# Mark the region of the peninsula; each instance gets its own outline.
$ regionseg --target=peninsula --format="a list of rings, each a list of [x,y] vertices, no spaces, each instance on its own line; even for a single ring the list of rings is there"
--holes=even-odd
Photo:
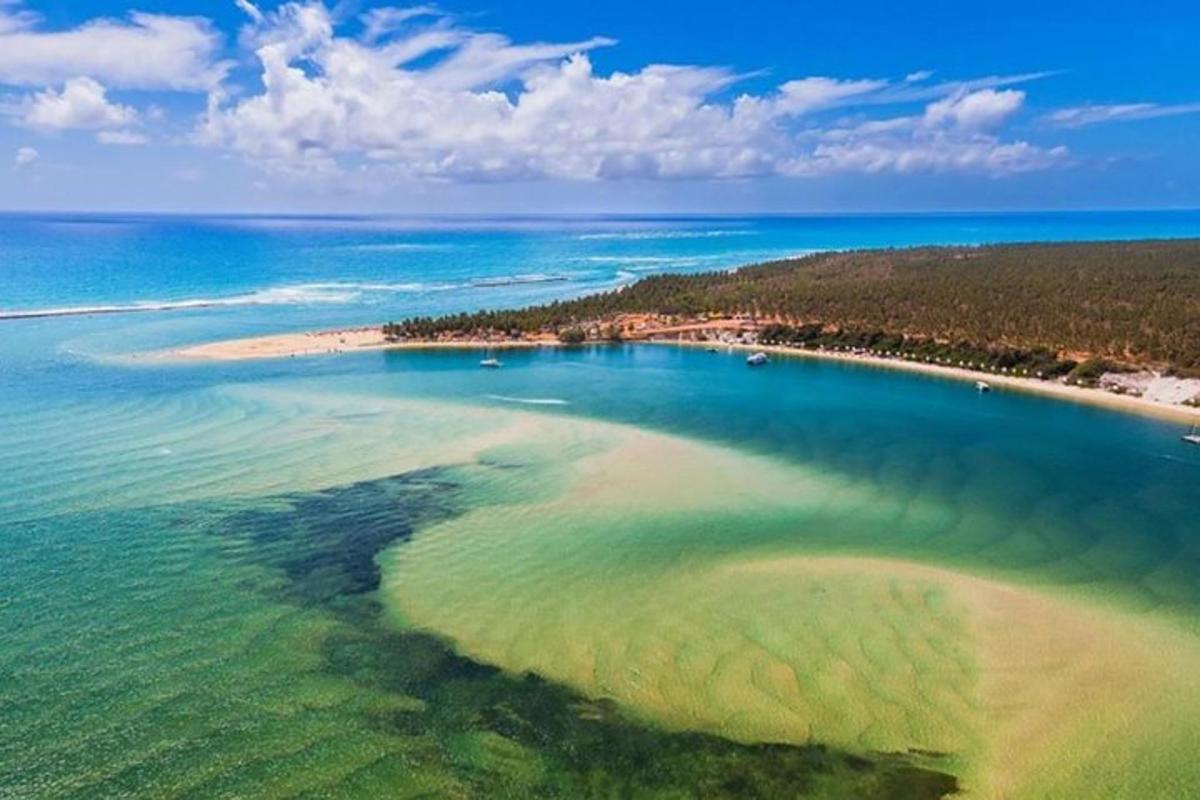
[[[1200,414],[1200,240],[1149,241],[867,250],[824,253],[719,272],[654,276],[606,293],[520,309],[406,319],[371,328],[281,335],[199,345],[165,354],[173,358],[218,360],[325,354],[371,349],[438,347],[524,347],[595,342],[674,342],[762,349],[932,372],[1140,411],[1163,412],[1183,420]]]

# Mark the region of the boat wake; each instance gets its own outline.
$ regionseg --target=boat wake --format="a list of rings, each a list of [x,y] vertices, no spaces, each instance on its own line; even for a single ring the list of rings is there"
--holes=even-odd
[[[554,406],[561,406],[570,405],[568,400],[557,398],[535,398],[517,397],[489,394],[485,396],[489,399],[501,402],[529,405]]]

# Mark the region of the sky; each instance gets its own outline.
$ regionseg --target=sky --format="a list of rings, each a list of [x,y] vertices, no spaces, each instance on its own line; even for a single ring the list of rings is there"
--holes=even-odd
[[[195,212],[448,213],[771,213],[1200,207],[1200,3],[1170,0],[1148,3],[1008,0],[1005,4],[936,0],[907,4],[853,0],[806,2],[611,0],[602,3],[460,0],[408,6],[355,1],[129,0],[0,0],[0,209]]]

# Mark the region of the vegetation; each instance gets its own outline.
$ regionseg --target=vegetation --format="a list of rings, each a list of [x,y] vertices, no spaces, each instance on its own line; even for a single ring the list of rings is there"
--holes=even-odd
[[[397,338],[421,338],[451,332],[467,334],[549,332],[630,312],[685,316],[742,314],[786,326],[773,334],[824,347],[859,341],[862,348],[937,351],[936,357],[957,361],[1012,362],[1011,369],[1071,371],[1093,359],[1165,367],[1179,374],[1200,374],[1200,240],[1182,240],[868,250],[821,254],[747,267],[733,272],[653,276],[617,291],[524,309],[414,319],[388,325],[384,332]],[[1077,377],[1090,380],[1094,364]]]
[[[571,325],[559,330],[558,335],[559,340],[565,344],[579,344],[586,341],[587,335],[583,328],[577,325]]]
[[[1074,360],[1060,357],[1052,351],[1041,347],[1029,349],[978,346],[961,342],[940,342],[932,338],[891,334],[881,331],[829,328],[818,323],[795,327],[781,324],[770,324],[763,327],[758,338],[763,344],[857,352],[979,370],[1045,378],[1054,378],[1069,375],[1074,379],[1074,372],[1081,366]]]

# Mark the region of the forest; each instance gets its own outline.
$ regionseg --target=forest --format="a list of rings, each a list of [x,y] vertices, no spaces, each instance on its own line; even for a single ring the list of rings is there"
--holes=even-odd
[[[390,338],[420,338],[445,333],[499,332],[512,334],[566,330],[626,313],[656,313],[684,317],[746,315],[780,326],[767,334],[779,340],[814,339],[831,336],[920,342],[958,352],[1026,352],[1032,361],[1099,360],[1134,366],[1154,366],[1179,374],[1200,374],[1200,240],[927,247],[830,252],[744,267],[734,271],[652,276],[611,292],[521,309],[412,319],[384,326]]]

